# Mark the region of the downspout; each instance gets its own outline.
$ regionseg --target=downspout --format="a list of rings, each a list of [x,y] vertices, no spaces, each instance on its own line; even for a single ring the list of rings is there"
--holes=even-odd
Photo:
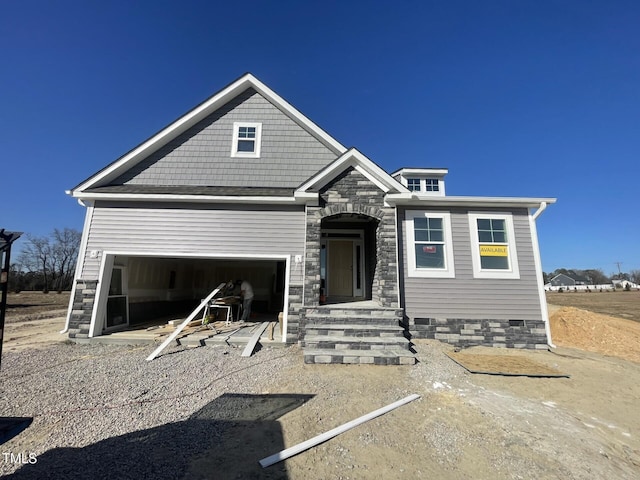
[[[536,220],[544,211],[548,206],[547,202],[541,202],[540,207],[529,217],[530,223],[530,228],[532,236],[532,242],[538,287],[541,310],[542,317],[545,324],[545,330],[547,337],[547,343],[549,347],[556,348],[552,341],[548,309],[544,287],[544,282],[542,272],[542,268],[536,224]]]

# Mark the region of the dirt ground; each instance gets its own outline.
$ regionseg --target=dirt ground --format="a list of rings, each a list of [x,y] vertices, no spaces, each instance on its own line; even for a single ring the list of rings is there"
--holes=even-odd
[[[628,291],[618,290],[616,291],[608,291],[587,293],[583,291],[558,293],[556,292],[547,292],[547,301],[551,304],[559,306],[567,306],[574,307],[594,312],[623,318],[640,322],[640,291]]]
[[[10,292],[7,301],[7,309],[5,315],[5,325],[3,351],[18,351],[31,348],[41,348],[59,342],[66,341],[66,336],[58,334],[64,327],[64,323],[69,301],[69,292],[43,294],[42,292],[21,292],[17,294]]]
[[[386,367],[359,365],[303,365],[301,355],[294,355],[287,369],[264,380],[264,393],[310,394],[313,398],[278,419],[286,447],[292,446],[415,392],[422,398],[362,425],[290,459],[263,470],[253,461],[248,464],[250,439],[261,434],[259,429],[245,428],[234,430],[213,453],[193,460],[185,478],[388,479],[405,478],[473,479],[553,478],[576,479],[610,478],[623,479],[640,478],[640,409],[636,403],[640,395],[640,323],[569,307],[550,307],[552,338],[557,347],[552,352],[473,348],[464,352],[526,358],[568,374],[571,378],[537,378],[471,374],[445,356],[454,348],[436,341],[414,341],[419,363],[414,366]],[[57,333],[64,325],[64,316],[31,320],[28,318],[56,314],[39,311],[26,317],[15,309],[6,324],[4,349],[24,351],[67,339]],[[225,470],[211,468],[223,451]],[[225,472],[210,477],[209,471]],[[299,354],[296,345],[289,350]]]

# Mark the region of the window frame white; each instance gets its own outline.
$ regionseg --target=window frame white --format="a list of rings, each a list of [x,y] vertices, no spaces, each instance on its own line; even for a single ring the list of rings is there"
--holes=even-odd
[[[407,187],[410,191],[415,192],[422,192],[422,185],[423,181],[421,178],[411,177],[412,178],[407,178]],[[415,183],[417,180],[417,189],[414,189]]]
[[[451,224],[451,212],[416,210],[407,210],[405,213],[405,218],[404,222],[406,239],[405,244],[405,248],[408,270],[408,277],[423,278],[455,278],[454,253]],[[415,239],[414,218],[437,218],[442,219],[444,242],[425,242],[428,243],[442,243],[444,251],[444,256],[445,268],[416,267],[415,248],[416,243]]]
[[[515,233],[513,222],[513,215],[509,213],[483,212],[469,212],[468,215],[471,245],[472,259],[474,278],[491,279],[520,279],[519,264],[517,253]],[[509,269],[483,269],[481,265],[480,250],[481,243],[479,240],[477,220],[479,219],[504,220],[505,224],[506,242],[500,242],[494,243],[497,245],[503,245],[506,243],[508,256]],[[484,244],[488,242],[481,242]]]
[[[437,178],[435,178],[428,177],[424,179],[425,188],[424,191],[427,192],[439,192],[440,190],[440,180]]]
[[[231,157],[238,158],[260,158],[261,152],[262,123],[256,122],[234,122],[233,127],[233,132],[231,152]],[[239,135],[239,131],[241,127],[255,128],[254,150],[250,152],[238,151]]]

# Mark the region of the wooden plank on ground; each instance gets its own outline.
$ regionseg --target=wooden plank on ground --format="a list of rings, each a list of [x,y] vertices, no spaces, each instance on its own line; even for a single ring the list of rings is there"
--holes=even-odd
[[[247,357],[251,356],[254,350],[256,345],[260,338],[262,334],[268,326],[269,322],[263,322],[259,327],[254,333],[250,339],[245,349],[240,356]]]
[[[386,413],[421,397],[420,395],[412,394],[398,401],[362,416],[358,418],[294,446],[267,457],[259,461],[260,465],[264,468],[284,460],[326,441],[342,433],[370,420]]]
[[[147,357],[146,361],[151,361],[175,339],[180,333],[198,314],[216,294],[218,294],[225,285],[225,283],[221,283],[218,287],[209,294],[200,304],[175,330],[152,354]]]

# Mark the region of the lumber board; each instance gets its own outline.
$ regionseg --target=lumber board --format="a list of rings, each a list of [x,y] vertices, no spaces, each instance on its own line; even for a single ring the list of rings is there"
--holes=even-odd
[[[251,356],[254,350],[256,345],[260,338],[262,334],[266,329],[269,323],[270,322],[263,322],[259,327],[254,333],[250,339],[241,355],[243,357],[247,357]]]
[[[146,358],[147,361],[151,361],[174,340],[187,325],[194,320],[196,316],[207,304],[212,298],[223,289],[226,283],[221,283],[218,287],[211,292],[200,304],[174,331],[153,353]]]
[[[265,458],[259,461],[260,465],[265,468],[311,448],[353,428],[372,419],[382,415],[401,406],[420,398],[420,395],[412,394],[398,401],[374,411],[317,436]]]

